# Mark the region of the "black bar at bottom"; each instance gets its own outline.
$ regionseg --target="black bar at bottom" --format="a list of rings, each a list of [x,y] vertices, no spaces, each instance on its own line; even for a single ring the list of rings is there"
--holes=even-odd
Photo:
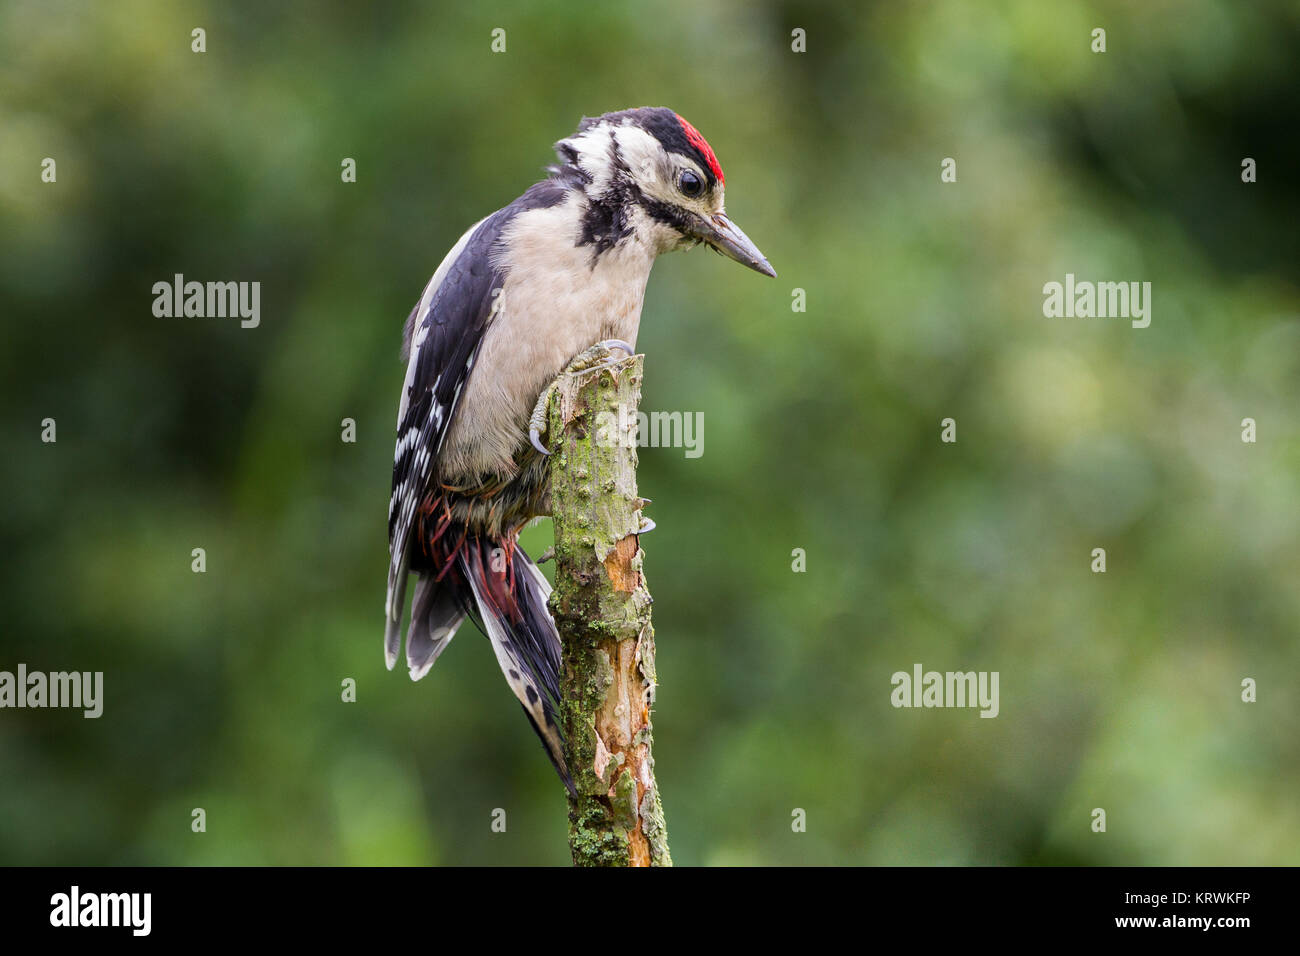
[[[719,935],[733,944],[750,937],[765,941],[774,928],[822,934],[847,930],[866,943],[895,937],[918,940],[1029,940],[1055,936],[1187,940],[1196,937],[1226,944],[1258,932],[1285,932],[1297,883],[1294,869],[1129,868],[833,869],[678,869],[642,874],[546,869],[231,868],[38,868],[0,870],[7,885],[0,899],[0,922],[7,942],[33,937],[74,939],[77,945],[150,939],[218,944],[283,940],[299,944],[379,941],[396,932],[426,934],[433,946],[476,932],[484,942],[536,944],[538,933],[570,932],[586,905],[593,939],[625,937],[634,927],[604,925],[620,899],[644,907],[645,932],[664,940]]]

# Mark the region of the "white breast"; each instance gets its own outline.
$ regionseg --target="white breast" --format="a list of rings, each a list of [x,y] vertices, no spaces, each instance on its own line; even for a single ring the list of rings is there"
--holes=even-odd
[[[593,261],[594,246],[578,246],[581,196],[575,193],[558,206],[521,212],[503,233],[508,271],[495,316],[486,333],[441,456],[439,468],[447,476],[474,476],[486,473],[512,474],[514,456],[527,441],[527,419],[540,393],[578,353],[602,339],[617,338],[635,345],[646,284],[656,252],[636,240],[640,230]]]

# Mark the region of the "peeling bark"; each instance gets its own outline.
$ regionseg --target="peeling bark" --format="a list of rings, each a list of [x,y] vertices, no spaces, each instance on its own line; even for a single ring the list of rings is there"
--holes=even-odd
[[[642,500],[637,495],[635,427],[643,364],[639,355],[607,367],[563,374],[549,407],[551,500],[555,528],[556,586],[550,604],[563,644],[560,722],[568,744],[567,762],[578,792],[569,798],[570,846],[575,866],[671,866],[664,817],[653,772],[651,713],[655,690],[654,639],[638,537]]]

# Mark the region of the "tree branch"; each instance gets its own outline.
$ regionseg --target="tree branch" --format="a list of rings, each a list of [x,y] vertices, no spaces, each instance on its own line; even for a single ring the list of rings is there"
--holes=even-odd
[[[637,496],[635,426],[642,376],[642,357],[636,356],[607,367],[564,373],[551,400],[548,419],[553,451],[550,461],[552,511],[555,525],[556,585],[550,604],[563,644],[560,723],[567,741],[567,763],[579,793],[569,799],[570,845],[574,865],[601,866],[671,865],[664,817],[655,780],[650,716],[656,682],[649,593],[645,586],[638,538],[643,500]]]

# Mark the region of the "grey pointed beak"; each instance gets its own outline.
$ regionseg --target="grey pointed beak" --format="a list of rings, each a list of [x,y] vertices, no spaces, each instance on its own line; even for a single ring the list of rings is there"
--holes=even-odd
[[[723,212],[710,217],[701,217],[696,224],[695,236],[722,254],[760,273],[770,277],[776,277],[776,273],[767,260],[750,239]]]

